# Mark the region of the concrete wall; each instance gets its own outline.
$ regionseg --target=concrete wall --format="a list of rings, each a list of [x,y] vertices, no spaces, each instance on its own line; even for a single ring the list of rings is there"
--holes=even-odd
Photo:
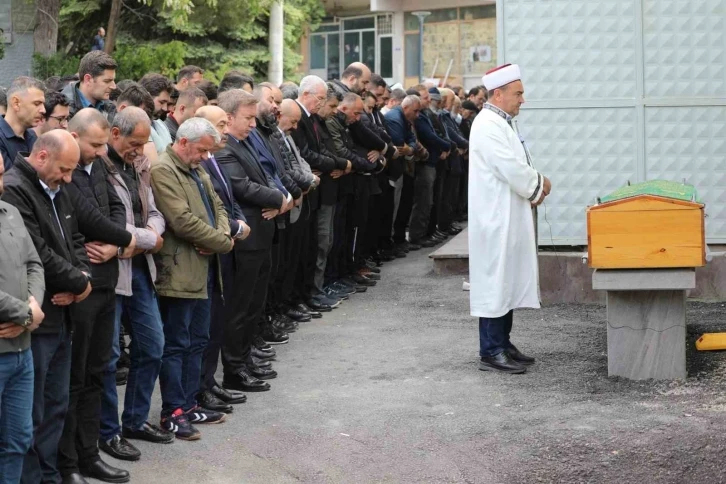
[[[0,61],[0,85],[7,87],[15,77],[22,75],[30,75],[32,71],[33,35],[35,8],[34,3],[26,0],[0,0],[0,27],[3,31],[5,46],[5,55]]]

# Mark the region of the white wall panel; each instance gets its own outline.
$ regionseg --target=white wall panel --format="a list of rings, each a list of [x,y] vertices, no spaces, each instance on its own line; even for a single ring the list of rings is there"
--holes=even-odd
[[[586,244],[585,208],[599,197],[626,183],[658,178],[687,181],[695,185],[707,205],[707,231],[709,242],[726,242],[726,0],[498,0],[499,58],[505,62],[521,64],[527,101],[519,117],[519,127],[529,143],[537,167],[553,180],[553,194],[548,198],[547,221],[540,210],[541,244]]]

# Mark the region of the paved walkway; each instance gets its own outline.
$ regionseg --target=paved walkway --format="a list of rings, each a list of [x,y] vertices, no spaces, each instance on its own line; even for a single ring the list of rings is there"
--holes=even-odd
[[[725,479],[722,457],[726,451],[721,437],[726,427],[718,406],[726,366],[723,356],[712,355],[709,370],[691,378],[687,383],[632,383],[606,378],[604,309],[597,306],[558,306],[539,311],[519,311],[515,317],[515,342],[540,360],[530,373],[514,377],[481,372],[476,369],[477,338],[476,321],[468,315],[468,293],[462,291],[462,276],[433,276],[428,252],[422,251],[383,266],[384,280],[365,294],[358,295],[322,319],[303,324],[287,345],[278,346],[277,377],[270,392],[250,395],[247,404],[237,406],[225,424],[201,426],[202,440],[168,445],[139,444],[144,456],[139,462],[119,464],[132,472],[132,482],[157,484],[327,482],[332,483],[401,482],[459,482],[470,483],[529,482],[681,482],[708,477],[712,483]],[[157,422],[160,406],[157,391],[151,415]]]

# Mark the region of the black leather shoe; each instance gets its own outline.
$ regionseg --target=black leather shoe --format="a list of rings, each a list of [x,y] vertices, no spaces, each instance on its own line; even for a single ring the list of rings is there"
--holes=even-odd
[[[423,246],[413,243],[408,243],[408,247],[407,245],[409,251],[416,251],[421,249],[422,247]]]
[[[251,359],[253,364],[262,368],[271,368],[272,366],[271,362],[268,360],[262,360],[252,356]]]
[[[139,460],[141,456],[141,452],[133,445],[120,435],[117,435],[109,441],[99,439],[98,445],[100,450],[102,450],[110,456],[120,460],[133,461]]]
[[[311,298],[306,303],[307,306],[316,311],[321,313],[324,312],[328,312],[332,311],[333,308],[329,305],[318,302]]]
[[[260,392],[269,391],[271,387],[268,383],[258,379],[250,374],[247,370],[240,370],[233,375],[226,376],[224,377],[223,386],[227,389],[250,392]]]
[[[271,324],[267,324],[262,328],[261,332],[261,336],[265,342],[271,345],[284,344],[288,343],[289,337],[286,332],[275,329]]]
[[[304,313],[290,307],[285,313],[286,316],[295,321],[300,322],[308,322],[312,319],[310,315],[306,313]]]
[[[259,380],[268,380],[273,379],[277,377],[277,372],[269,368],[263,368],[258,366],[252,365],[248,365],[248,370],[250,375],[251,375]]]
[[[84,476],[111,483],[124,483],[130,481],[130,475],[128,471],[113,467],[100,459],[99,459],[91,464],[85,466],[80,470]]]
[[[366,278],[366,277],[356,273],[351,276],[351,280],[353,281],[357,284],[364,286],[372,287],[376,285],[376,281]]]
[[[257,335],[254,340],[254,341],[253,345],[257,348],[266,351],[272,350],[272,346],[265,342],[262,338],[261,336]]]
[[[435,230],[437,231],[433,234],[436,236],[445,240],[449,238],[450,235],[447,233],[443,232],[439,230]]]
[[[147,422],[145,422],[140,429],[136,429],[122,428],[122,434],[125,438],[130,439],[142,440],[154,443],[161,443],[165,444],[172,443],[175,439],[175,435]]]
[[[70,475],[64,476],[62,480],[62,484],[91,484],[79,473],[71,473]],[[125,482],[127,481],[122,481]]]
[[[311,319],[318,319],[322,317],[321,313],[312,309],[305,304],[302,303],[298,304],[293,308],[303,313],[308,314],[313,318]]]
[[[233,412],[233,408],[231,404],[226,403],[217,397],[209,391],[205,391],[197,394],[197,402],[200,407],[217,412],[220,412],[228,414]]]
[[[271,359],[276,357],[276,353],[270,345],[269,349],[264,350],[259,348],[255,346],[252,346],[251,351],[252,356],[261,359]]]
[[[116,384],[117,386],[121,386],[126,385],[129,372],[129,368],[125,367],[121,367],[123,368],[117,368],[116,373]]]
[[[527,356],[521,353],[515,346],[506,350],[510,357],[516,362],[522,365],[527,366],[532,366],[535,362],[535,358]]]
[[[405,258],[407,255],[406,251],[399,249],[394,249],[392,253],[394,257],[399,258]]]
[[[381,276],[380,274],[369,272],[371,273],[364,273],[360,275],[362,275],[368,279],[373,281],[377,281],[381,280]]]
[[[497,371],[512,374],[520,374],[526,372],[526,367],[513,360],[506,351],[505,351],[492,357],[482,357],[479,363],[479,369],[483,371]]]
[[[430,238],[426,238],[420,239],[416,241],[415,245],[418,245],[423,248],[430,248],[438,244],[439,242],[440,241]]]
[[[239,391],[231,390],[215,385],[210,389],[210,393],[211,393],[216,397],[226,403],[234,405],[235,404],[241,404],[246,402],[247,398],[245,394]]]

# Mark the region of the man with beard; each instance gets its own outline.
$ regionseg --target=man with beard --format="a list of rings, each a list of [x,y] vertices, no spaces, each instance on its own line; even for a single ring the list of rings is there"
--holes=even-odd
[[[45,99],[44,86],[41,81],[29,77],[21,76],[14,80],[7,92],[7,111],[4,117],[0,118],[0,152],[4,162],[5,170],[9,170],[13,165],[18,153],[22,152],[27,153],[31,151],[37,136],[32,128],[42,123],[44,119],[45,109],[44,105]]]
[[[167,146],[173,142],[170,132],[165,123],[166,118],[173,88],[171,81],[163,75],[156,73],[150,73],[145,75],[139,80],[139,84],[147,90],[154,100],[154,109],[151,137],[158,155],[165,151]]]
[[[257,127],[250,132],[249,141],[258,155],[263,168],[267,174],[274,182],[277,188],[287,196],[287,207],[276,218],[276,232],[273,242],[271,254],[271,270],[269,282],[265,321],[261,325],[271,324],[278,329],[290,333],[296,330],[298,324],[284,314],[281,287],[277,282],[279,274],[285,271],[286,263],[281,257],[286,233],[286,214],[302,198],[302,191],[286,172],[279,145],[271,138],[277,129],[277,117],[280,109],[275,97],[281,102],[282,95],[278,88],[268,82],[256,86],[253,92],[259,99],[257,106]],[[276,374],[273,370],[259,366],[260,361],[251,361],[250,372],[259,379],[273,378]]]
[[[38,136],[55,129],[61,129],[68,130],[69,114],[70,107],[66,97],[59,92],[51,91],[46,91],[44,107],[45,109],[44,121],[33,129]]]

